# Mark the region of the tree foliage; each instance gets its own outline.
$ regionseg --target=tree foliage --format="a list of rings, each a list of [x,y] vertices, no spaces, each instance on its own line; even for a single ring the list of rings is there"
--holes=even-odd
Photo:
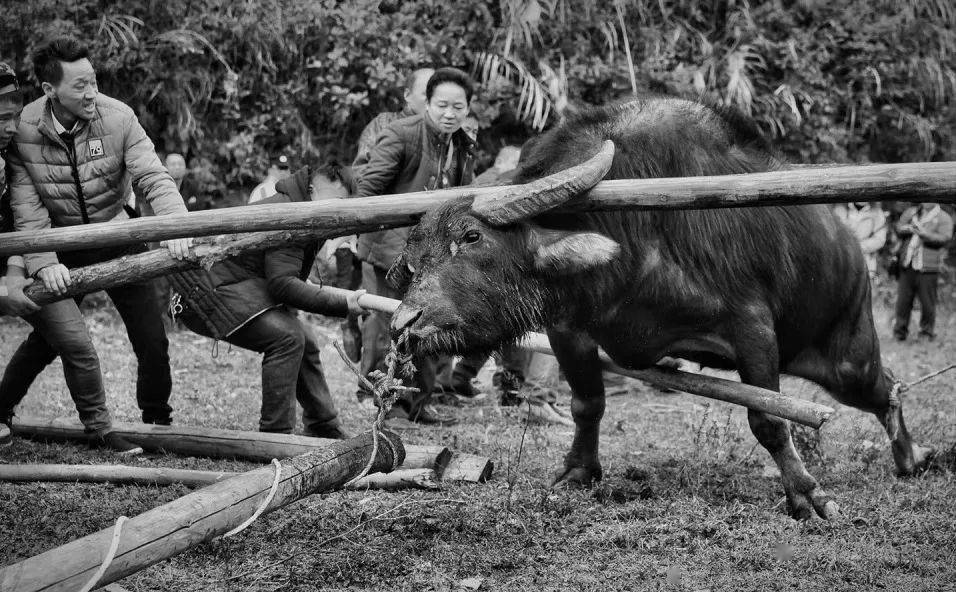
[[[489,151],[555,122],[566,111],[649,91],[701,97],[748,112],[789,158],[801,162],[954,159],[956,12],[950,0],[850,0],[840,3],[815,0],[617,0],[492,0],[453,4],[436,0],[259,0],[255,2],[220,0],[36,0],[4,4],[0,32],[0,54],[31,82],[29,54],[44,39],[56,33],[76,33],[90,42],[103,91],[131,104],[162,151],[181,151],[208,171],[210,180],[235,185],[256,181],[274,154],[284,149],[300,162],[317,157],[350,160],[360,130],[377,112],[400,109],[404,75],[418,66],[448,64],[471,69],[483,84],[474,108]]]

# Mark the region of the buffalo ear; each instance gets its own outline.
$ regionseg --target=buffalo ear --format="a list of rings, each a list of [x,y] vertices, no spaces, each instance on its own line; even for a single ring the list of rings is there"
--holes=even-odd
[[[599,233],[593,232],[581,232],[544,229],[530,225],[528,235],[528,246],[533,256],[535,268],[542,272],[561,273],[573,273],[588,270],[608,263],[620,254],[621,247],[617,242]]]

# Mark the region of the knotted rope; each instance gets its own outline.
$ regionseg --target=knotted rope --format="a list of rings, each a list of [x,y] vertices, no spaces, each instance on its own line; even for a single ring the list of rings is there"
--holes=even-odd
[[[370,457],[362,471],[355,477],[346,483],[346,488],[367,475],[376,460],[381,438],[392,452],[392,471],[398,467],[398,454],[392,443],[383,432],[385,417],[402,392],[419,392],[417,388],[403,386],[401,379],[396,378],[396,371],[400,370],[400,375],[407,378],[412,376],[415,370],[410,353],[401,354],[400,351],[405,351],[409,334],[404,330],[397,341],[392,341],[385,359],[387,371],[375,370],[366,375],[354,364],[337,341],[332,343],[340,356],[349,368],[359,379],[368,391],[372,393],[373,399],[378,409],[372,427],[373,445]]]

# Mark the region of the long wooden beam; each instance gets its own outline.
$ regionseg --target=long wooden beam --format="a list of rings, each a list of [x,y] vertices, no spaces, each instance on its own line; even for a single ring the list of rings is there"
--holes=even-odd
[[[562,211],[577,211],[640,209],[688,209],[898,200],[956,203],[956,162],[938,162],[795,169],[754,174],[609,181],[600,182],[584,197],[566,205]],[[502,189],[465,187],[454,189],[354,199],[284,204],[255,205],[206,211],[174,216],[162,216],[36,231],[23,231],[0,235],[0,256],[47,251],[60,251],[227,233],[298,229],[310,231],[315,237],[343,236],[373,229],[413,225],[425,211],[452,199],[494,194]]]
[[[167,426],[122,422],[113,422],[113,430],[125,438],[149,452],[161,452],[210,458],[237,459],[268,463],[271,459],[295,456],[330,446],[335,440],[285,434],[175,425]],[[29,416],[15,416],[13,423],[13,432],[18,436],[42,440],[63,441],[85,441],[88,437],[79,421],[60,418],[46,419]],[[451,453],[445,446],[418,446],[409,444],[405,446],[405,458],[402,468],[409,469],[427,468],[436,469],[441,473],[451,458]]]
[[[242,474],[235,472],[225,472],[117,465],[59,464],[0,464],[0,482],[29,482],[102,483],[157,486],[165,486],[180,483],[189,487],[203,487]],[[373,490],[436,489],[441,488],[434,469],[397,469],[388,473],[375,473],[346,484],[345,489],[359,491]]]
[[[336,441],[327,447],[282,461],[278,474],[278,486],[270,497],[277,470],[274,466],[263,467],[211,485],[130,519],[122,525],[115,555],[96,585],[102,586],[219,536],[240,525],[261,507],[268,513],[312,494],[336,489],[358,474],[367,463],[373,448],[371,433],[345,441]],[[115,527],[105,529],[12,565],[0,568],[0,590],[24,592],[71,592],[81,589],[99,569],[110,547]],[[388,471],[403,460],[402,444],[398,436],[390,433],[388,438],[392,446],[379,446],[372,466],[375,472]]]
[[[297,455],[329,445],[336,441],[295,435],[177,425],[165,426],[113,421],[113,430],[149,452],[162,452],[210,458],[234,458],[268,463],[271,459]],[[405,460],[401,468],[409,470],[432,469],[441,480],[480,483],[490,479],[494,468],[493,462],[486,457],[451,451],[444,446],[405,444]],[[79,422],[62,418],[46,419],[29,416],[15,416],[13,424],[14,433],[19,436],[42,440],[65,441],[85,441],[87,435]]]
[[[817,429],[833,415],[834,409],[817,403],[786,396],[770,390],[719,378],[658,367],[639,370],[625,369],[614,363],[602,350],[600,356],[602,369],[612,373],[639,379],[659,386],[732,403],[794,421]],[[358,298],[358,304],[371,310],[391,313],[401,304],[398,300],[366,294]],[[536,352],[554,355],[546,335],[539,333],[528,333],[519,345]],[[348,292],[339,288],[327,287],[323,290],[341,293]]]

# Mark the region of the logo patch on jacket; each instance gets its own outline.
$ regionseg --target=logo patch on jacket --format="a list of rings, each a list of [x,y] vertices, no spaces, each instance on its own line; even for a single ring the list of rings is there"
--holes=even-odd
[[[104,148],[102,139],[89,139],[88,142],[89,157],[92,159],[98,158],[104,156]]]

